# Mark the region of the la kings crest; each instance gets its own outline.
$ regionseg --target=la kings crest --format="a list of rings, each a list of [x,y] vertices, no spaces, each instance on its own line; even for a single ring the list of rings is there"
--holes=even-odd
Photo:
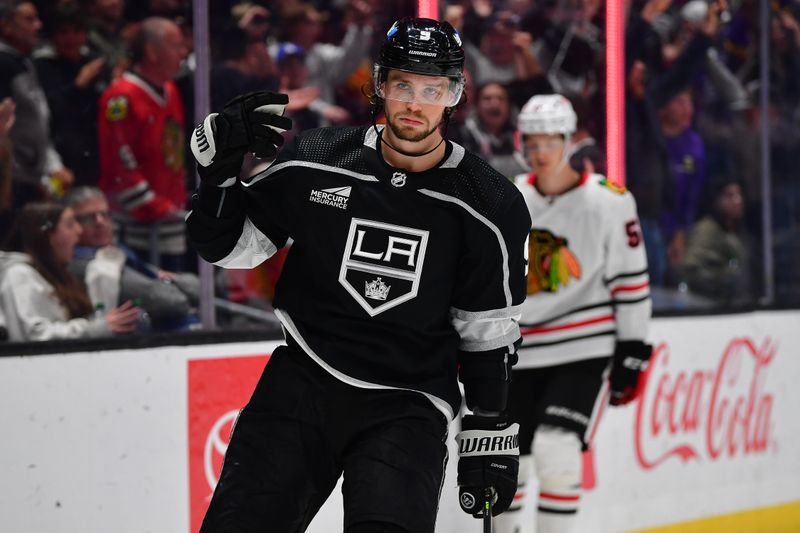
[[[339,281],[348,292],[370,316],[374,316],[414,298],[417,294],[426,251],[429,232],[422,230],[363,219],[353,218],[351,222],[339,275]]]

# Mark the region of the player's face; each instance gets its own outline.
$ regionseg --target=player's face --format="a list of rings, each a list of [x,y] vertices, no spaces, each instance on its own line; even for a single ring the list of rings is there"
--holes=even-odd
[[[55,259],[61,264],[66,264],[73,259],[74,246],[78,243],[81,232],[81,226],[77,221],[74,213],[71,208],[66,208],[62,213],[58,223],[55,228],[49,235],[50,244],[53,250]]]
[[[530,134],[525,136],[524,143],[524,147],[527,159],[529,164],[537,175],[550,175],[560,167],[565,147],[564,138],[559,134]]]
[[[112,244],[113,238],[113,228],[110,215],[108,203],[104,198],[98,197],[90,199],[83,203],[79,204],[74,207],[75,217],[81,225],[82,231],[80,240],[80,244],[92,247],[103,247]]]
[[[395,137],[404,141],[419,142],[425,139],[435,132],[441,122],[445,106],[443,102],[449,86],[449,79],[444,77],[427,76],[392,70],[389,73],[383,90],[386,96],[385,103],[385,112],[388,126]]]

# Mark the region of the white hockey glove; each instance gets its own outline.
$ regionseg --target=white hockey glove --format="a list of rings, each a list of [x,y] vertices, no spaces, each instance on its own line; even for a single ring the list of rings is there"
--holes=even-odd
[[[191,150],[198,163],[198,173],[205,184],[223,187],[233,185],[236,181],[242,165],[245,153],[252,152],[260,158],[271,159],[276,156],[278,147],[283,144],[282,132],[292,128],[292,120],[282,116],[289,98],[286,94],[265,92],[261,91],[238,96],[226,104],[220,114],[214,113],[207,116],[203,122],[197,126],[190,140]]]
[[[610,404],[614,406],[624,405],[633,401],[639,396],[641,389],[641,376],[646,369],[652,352],[652,346],[640,341],[618,341],[613,358],[610,380]]]
[[[465,415],[462,419],[462,430],[456,437],[459,450],[459,457],[457,482],[459,486],[459,502],[463,510],[477,518],[483,517],[485,496],[488,490],[495,499],[491,503],[491,515],[495,516],[507,510],[511,504],[516,491],[519,466],[519,445],[518,440],[519,424],[510,424],[506,416],[491,416]]]

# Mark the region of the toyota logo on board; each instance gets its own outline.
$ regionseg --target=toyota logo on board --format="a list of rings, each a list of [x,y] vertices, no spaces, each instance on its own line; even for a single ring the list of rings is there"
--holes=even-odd
[[[205,441],[203,462],[205,477],[209,487],[213,491],[218,481],[218,473],[221,469],[221,467],[234,425],[239,413],[237,408],[226,413],[215,422],[208,434]]]

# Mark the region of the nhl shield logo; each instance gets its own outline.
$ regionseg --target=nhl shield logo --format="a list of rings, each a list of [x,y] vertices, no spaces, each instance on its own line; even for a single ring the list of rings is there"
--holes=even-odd
[[[406,183],[407,177],[405,173],[399,172],[394,172],[392,176],[390,181],[393,186],[398,187],[403,187]]]
[[[417,295],[428,239],[428,231],[367,220],[354,218],[351,222],[339,277],[339,282],[365,311],[371,316],[375,316],[413,298]]]

